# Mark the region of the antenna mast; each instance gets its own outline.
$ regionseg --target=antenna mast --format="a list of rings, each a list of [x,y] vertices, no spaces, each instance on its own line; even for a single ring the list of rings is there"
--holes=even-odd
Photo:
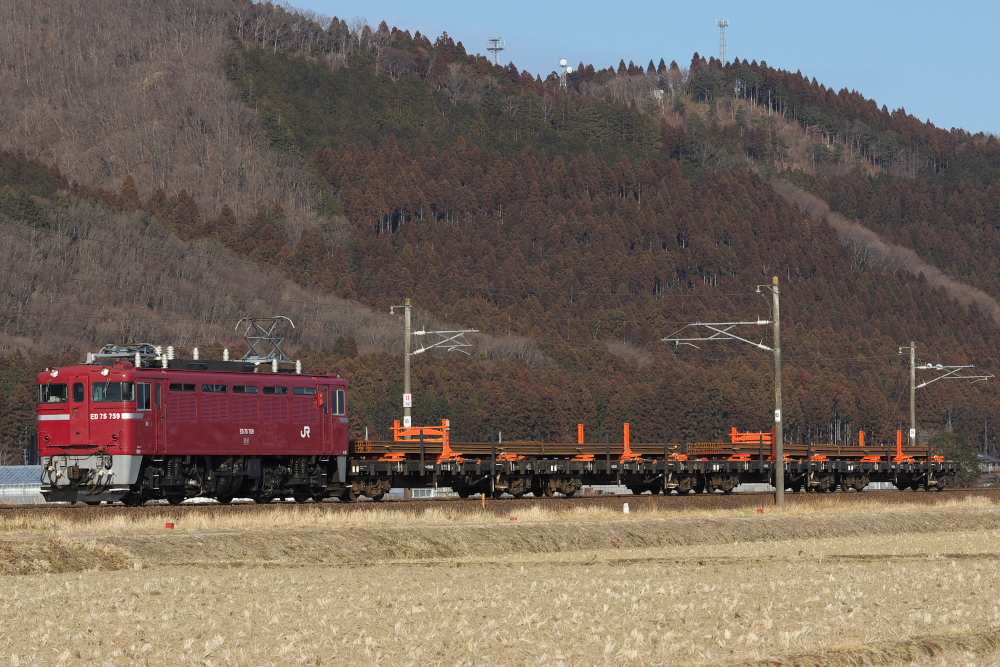
[[[572,66],[569,66],[566,58],[561,58],[558,62],[560,68],[559,73],[560,88],[565,91],[567,88],[567,76],[574,71]]]
[[[499,53],[505,49],[505,43],[500,36],[489,39],[487,50],[493,54],[494,65],[498,65]]]
[[[729,20],[717,20],[715,24],[719,27],[720,33],[720,44],[719,49],[720,57],[720,61],[724,66],[727,62],[726,45],[726,29],[729,25]]]

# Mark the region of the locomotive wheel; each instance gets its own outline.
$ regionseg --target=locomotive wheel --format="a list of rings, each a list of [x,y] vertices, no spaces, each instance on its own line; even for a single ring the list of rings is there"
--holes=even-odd
[[[298,492],[293,494],[293,498],[295,502],[300,504],[306,502],[311,499],[312,499],[312,495],[308,493],[302,492]]]
[[[222,496],[220,497],[216,497],[216,501],[220,504],[227,505],[231,504],[234,498],[230,496]]]
[[[260,504],[267,504],[272,502],[273,497],[269,495],[265,496],[255,496],[253,499],[255,503]]]
[[[100,505],[101,501],[83,501],[85,505],[91,506],[95,506]]]
[[[187,498],[182,495],[169,495],[166,499],[170,505],[175,506],[180,504]]]
[[[461,499],[468,499],[471,495],[470,491],[466,490],[457,490],[456,492]]]

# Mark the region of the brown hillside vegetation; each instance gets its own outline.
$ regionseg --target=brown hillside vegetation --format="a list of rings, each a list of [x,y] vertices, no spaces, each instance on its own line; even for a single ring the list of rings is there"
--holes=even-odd
[[[241,317],[280,313],[292,319],[297,328],[281,331],[293,349],[303,345],[318,349],[329,346],[340,337],[354,339],[359,354],[394,352],[402,348],[402,325],[399,318],[316,288],[303,287],[282,276],[282,270],[234,255],[213,238],[185,243],[142,211],[115,213],[95,204],[77,200],[46,210],[46,225],[35,228],[0,220],[4,241],[0,246],[0,265],[17,269],[0,272],[0,308],[10,315],[0,335],[0,353],[18,351],[49,355],[65,350],[92,351],[107,342],[150,341],[187,348],[221,346],[243,349],[242,331],[234,328]],[[541,361],[537,346],[522,338],[478,335],[475,340],[479,353],[496,358],[516,356]],[[446,329],[454,326],[416,310],[413,323],[420,328]]]
[[[854,250],[863,265],[903,269],[916,276],[924,276],[934,288],[943,288],[950,296],[963,305],[977,307],[1000,325],[1000,302],[985,291],[963,283],[945,274],[942,270],[923,259],[912,249],[886,242],[876,233],[857,222],[837,213],[832,212],[827,204],[817,197],[786,181],[774,180],[772,185],[782,196],[808,213],[818,222],[827,222],[836,230],[843,242]]]
[[[312,208],[316,185],[294,157],[272,153],[260,119],[243,102],[224,74],[223,61],[234,4],[228,0],[165,0],[161,2],[135,2],[128,0],[98,0],[84,3],[0,1],[5,28],[0,39],[0,106],[0,149],[21,150],[59,166],[69,178],[86,185],[117,191],[126,175],[132,174],[144,199],[157,189],[189,192],[207,215],[215,216],[226,203],[242,218],[261,204],[280,204],[289,214],[285,219],[293,243],[305,229],[317,226]]]

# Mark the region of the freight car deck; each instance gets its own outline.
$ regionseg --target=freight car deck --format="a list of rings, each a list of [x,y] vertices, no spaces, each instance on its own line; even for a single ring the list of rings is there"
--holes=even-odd
[[[551,496],[557,493],[570,497],[586,484],[622,484],[636,493],[730,492],[741,483],[774,483],[775,455],[770,434],[757,434],[756,444],[734,430],[731,443],[630,443],[630,426],[625,424],[622,443],[584,443],[582,426],[578,443],[507,442],[503,443],[451,442],[447,419],[439,427],[394,428],[396,439],[389,441],[357,441],[351,442],[348,473],[353,482],[352,494],[376,496],[392,487],[451,486],[462,497],[477,493]],[[864,490],[871,482],[889,482],[900,488],[942,490],[960,465],[945,461],[928,447],[904,447],[898,433],[896,444],[882,447],[789,444],[785,448],[785,482],[790,491]]]

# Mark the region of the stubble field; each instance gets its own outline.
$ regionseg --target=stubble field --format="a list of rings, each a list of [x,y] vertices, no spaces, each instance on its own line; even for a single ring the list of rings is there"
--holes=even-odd
[[[50,524],[25,520],[0,522],[0,664],[217,665],[355,664],[380,665],[730,665],[995,664],[1000,661],[1000,573],[997,569],[1000,513],[990,500],[965,500],[918,508],[861,500],[760,514],[755,510],[617,513],[607,510],[528,508],[514,516],[492,512],[454,514],[443,502],[415,510],[386,505],[348,514],[308,512],[272,506],[238,516],[189,516],[165,529],[169,515],[63,521],[53,534]]]

